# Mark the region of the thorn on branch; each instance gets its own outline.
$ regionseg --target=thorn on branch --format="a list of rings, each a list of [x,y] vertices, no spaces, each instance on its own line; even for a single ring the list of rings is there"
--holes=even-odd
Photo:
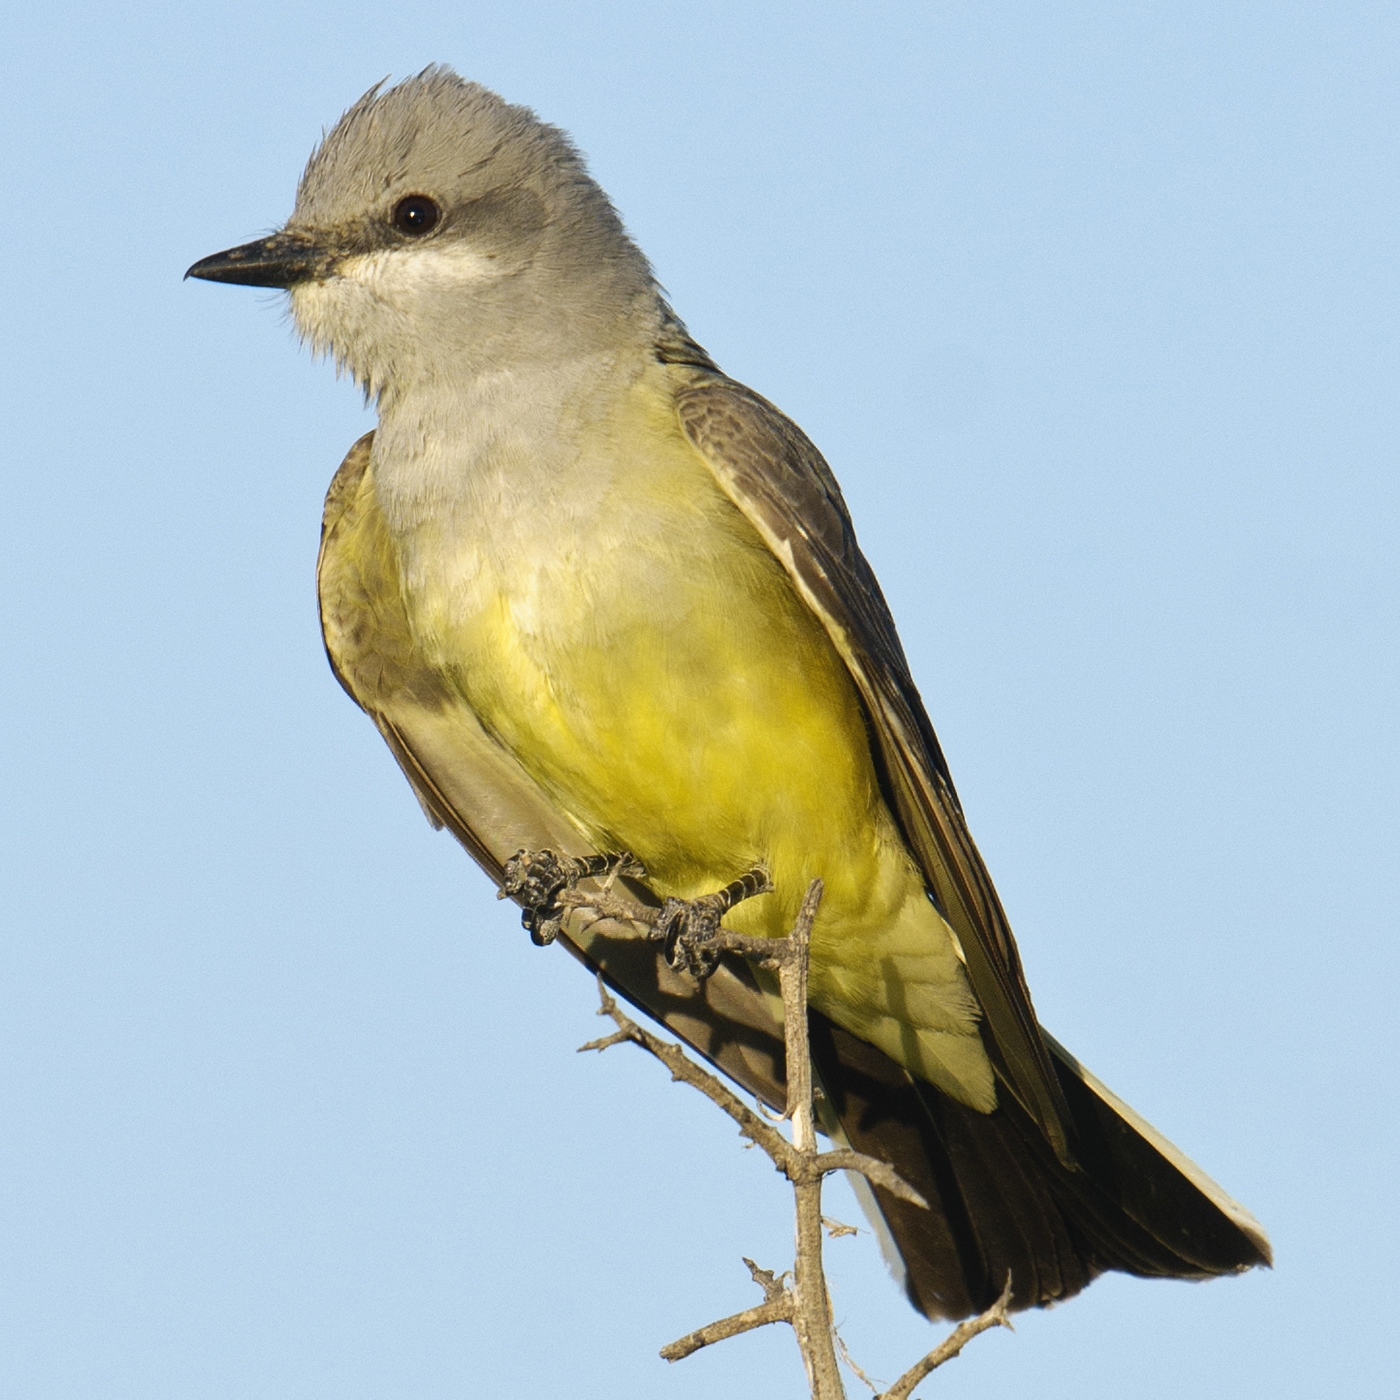
[[[753,1281],[763,1289],[766,1301],[771,1302],[787,1293],[785,1283],[789,1276],[786,1272],[781,1275],[776,1275],[771,1271],[762,1269],[752,1260],[745,1256],[742,1261],[748,1267]]]
[[[701,1328],[662,1348],[659,1355],[668,1362],[678,1361],[709,1345],[774,1322],[784,1321],[791,1322],[794,1314],[793,1296],[784,1281],[788,1275],[776,1276],[772,1271],[760,1269],[751,1259],[744,1258],[753,1279],[764,1291],[765,1301],[761,1304]]]
[[[590,1051],[596,1051],[600,1052],[615,1045],[629,1041],[633,1038],[624,1030],[618,1030],[604,1037],[588,1042],[578,1047],[578,1053]]]

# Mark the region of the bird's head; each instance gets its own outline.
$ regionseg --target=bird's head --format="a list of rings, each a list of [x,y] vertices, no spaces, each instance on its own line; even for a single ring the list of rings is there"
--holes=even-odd
[[[188,277],[288,290],[296,328],[315,349],[332,354],[376,398],[397,392],[415,381],[509,367],[518,359],[541,363],[614,334],[656,294],[647,264],[565,133],[446,68],[434,67],[387,90],[374,87],[349,109],[314,152],[301,178],[293,214],[281,231],[194,263]]]

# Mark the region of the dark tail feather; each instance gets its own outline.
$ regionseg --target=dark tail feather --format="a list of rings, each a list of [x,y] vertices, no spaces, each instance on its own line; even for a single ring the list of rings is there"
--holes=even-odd
[[[1072,1297],[1105,1270],[1118,1270],[1146,1277],[1205,1278],[1270,1263],[1269,1243],[1253,1219],[1047,1036],[1073,1120],[1077,1168],[1065,1168],[1027,1112],[1003,1089],[1000,1108],[984,1116],[911,1077],[887,1057],[813,1011],[811,1021],[813,1055],[832,1109],[852,1147],[890,1162],[930,1203],[924,1211],[877,1189],[874,1195],[904,1265],[907,1291],[914,1305],[928,1316],[956,1319],[982,1311],[996,1300],[1010,1272],[1016,1310]]]
[[[1064,1167],[1029,1114],[1003,1088],[1000,1108],[986,1116],[922,1083],[878,1050],[810,1010],[813,1062],[827,1099],[824,1126],[859,1150],[889,1162],[931,1205],[924,1211],[876,1190],[875,1203],[902,1261],[907,1290],[914,1305],[930,1317],[960,1318],[982,1311],[996,1300],[1010,1272],[1017,1310],[1071,1297],[1107,1269],[1151,1277],[1205,1278],[1270,1263],[1269,1244],[1257,1223],[1194,1165],[1093,1078],[1047,1034],[1046,1038],[1071,1115],[1077,1167]],[[785,1101],[782,1034],[750,965],[729,958],[709,981],[698,985],[667,967],[652,943],[598,938],[586,951],[567,936],[560,940],[627,998],[664,1024],[746,1089],[776,1108]]]

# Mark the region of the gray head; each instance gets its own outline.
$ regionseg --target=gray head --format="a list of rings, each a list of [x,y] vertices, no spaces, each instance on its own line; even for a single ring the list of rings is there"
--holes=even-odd
[[[606,345],[655,314],[660,302],[647,264],[564,133],[444,67],[432,67],[382,93],[377,85],[347,111],[312,156],[301,178],[293,215],[278,234],[197,262],[188,276],[289,289],[297,329],[319,350],[330,352],[378,397],[414,382],[504,366],[525,356],[534,362]]]

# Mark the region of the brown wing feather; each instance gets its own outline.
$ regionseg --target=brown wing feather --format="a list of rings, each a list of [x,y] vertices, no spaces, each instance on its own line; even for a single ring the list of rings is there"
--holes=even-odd
[[[876,736],[883,775],[910,849],[921,865],[931,893],[961,940],[972,985],[982,1006],[993,1060],[1009,1088],[1039,1125],[1062,1161],[1071,1160],[1068,1108],[1036,1020],[1011,929],[966,824],[946,764],[910,673],[891,615],[870,566],[861,553],[838,484],[820,453],[801,430],[766,400],[736,382],[715,374],[680,392],[675,403],[682,427],[733,501],[759,531],[824,624],[854,677]]]
[[[435,828],[447,827],[498,884],[502,867],[482,838],[457,814],[384,709],[403,698],[439,710],[447,699],[434,675],[419,663],[406,620],[383,605],[398,592],[388,538],[380,538],[360,493],[370,463],[374,433],[370,431],[351,447],[329,486],[324,507],[317,582],[323,639],[332,670],[342,687],[373,719]],[[354,534],[366,535],[353,550],[342,547]]]

